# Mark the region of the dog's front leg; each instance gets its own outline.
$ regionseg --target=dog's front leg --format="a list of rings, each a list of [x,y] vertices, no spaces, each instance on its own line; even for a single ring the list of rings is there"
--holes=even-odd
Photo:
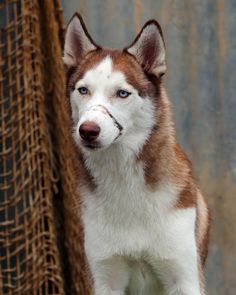
[[[121,258],[114,257],[112,258],[100,261],[93,261],[90,267],[92,274],[94,282],[94,295],[124,295],[127,287],[130,275],[129,265]]]
[[[165,294],[170,295],[203,295],[205,294],[203,290],[201,290],[201,284],[200,279],[201,275],[199,273],[197,260],[195,255],[188,254],[182,253],[182,255],[177,258],[164,260],[160,262],[160,259],[156,264],[152,263],[153,267],[158,275],[161,279],[164,285]]]

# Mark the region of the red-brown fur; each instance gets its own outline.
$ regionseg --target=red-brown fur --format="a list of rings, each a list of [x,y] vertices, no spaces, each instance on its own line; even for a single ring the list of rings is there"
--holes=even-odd
[[[200,193],[195,183],[193,176],[191,164],[187,157],[177,143],[173,124],[171,106],[164,89],[162,85],[161,77],[157,77],[144,70],[134,57],[125,50],[121,51],[108,49],[103,49],[99,48],[86,54],[77,66],[68,70],[67,79],[67,93],[74,89],[76,83],[87,71],[95,66],[108,55],[112,58],[114,70],[123,72],[127,80],[134,88],[138,90],[139,94],[144,100],[147,95],[152,98],[156,111],[156,121],[150,136],[137,156],[137,161],[142,161],[145,169],[145,178],[147,186],[151,189],[157,188],[160,183],[173,183],[179,187],[179,196],[172,210],[181,210],[191,207],[196,207],[198,212],[201,205],[206,212],[206,217],[204,222],[199,222],[198,217],[196,224],[196,237],[200,261],[200,276],[206,259],[208,246],[209,234],[209,211],[205,202],[201,198],[202,204],[199,203]],[[84,165],[82,156],[80,154],[80,178],[92,191],[95,187],[95,183]]]
[[[190,207],[196,207],[197,189],[195,182],[192,175],[192,168],[190,162],[176,141],[172,118],[171,106],[169,102],[166,98],[162,86],[161,79],[157,79],[144,73],[139,65],[131,55],[123,51],[104,49],[99,49],[87,54],[72,74],[68,75],[68,88],[73,89],[75,84],[84,74],[88,70],[96,66],[103,59],[108,55],[112,58],[114,66],[114,70],[122,71],[125,75],[129,83],[138,90],[140,95],[144,97],[147,95],[153,98],[156,109],[156,123],[153,129],[150,137],[147,141],[137,157],[137,161],[144,162],[146,183],[149,187],[154,189],[162,182],[173,182],[180,187],[179,199],[176,203],[175,209],[182,209]],[[208,240],[208,226],[207,231],[203,240],[199,246],[199,251],[203,265],[206,257]],[[87,176],[82,178],[92,187],[95,185],[91,185],[91,177],[87,171],[83,171]]]

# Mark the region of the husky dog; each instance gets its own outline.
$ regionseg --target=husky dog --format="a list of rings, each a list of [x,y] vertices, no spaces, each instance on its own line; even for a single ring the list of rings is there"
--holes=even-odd
[[[82,157],[78,159],[80,166],[79,189],[82,205],[82,217],[84,229],[84,242],[86,254],[93,281],[94,295],[105,295],[140,294],[147,295],[161,294],[176,295],[205,295],[203,269],[207,253],[209,225],[209,211],[205,201],[193,178],[191,164],[177,142],[172,117],[170,102],[162,84],[162,77],[166,70],[165,48],[161,26],[153,19],[146,23],[131,45],[122,50],[104,48],[96,44],[90,36],[80,15],[75,13],[68,25],[66,33],[63,59],[67,69],[67,91],[70,98],[73,122],[73,136]]]

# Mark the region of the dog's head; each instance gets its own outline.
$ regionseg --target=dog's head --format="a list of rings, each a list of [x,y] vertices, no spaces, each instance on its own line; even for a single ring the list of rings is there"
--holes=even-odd
[[[104,149],[116,144],[122,144],[138,150],[150,134],[155,122],[154,115],[155,98],[158,96],[160,77],[166,72],[165,55],[165,48],[161,29],[159,24],[155,20],[151,20],[145,24],[141,31],[131,45],[122,50],[113,50],[100,47],[93,41],[88,32],[80,15],[75,13],[68,25],[65,40],[64,55],[63,59],[68,69],[68,90],[71,103],[72,115],[74,123],[74,138],[77,144],[85,151]]]

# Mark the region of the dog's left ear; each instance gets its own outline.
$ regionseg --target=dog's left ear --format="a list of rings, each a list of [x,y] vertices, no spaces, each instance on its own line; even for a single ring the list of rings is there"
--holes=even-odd
[[[140,32],[136,38],[131,45],[123,50],[127,52],[136,57],[137,60],[142,67],[145,72],[149,74],[153,74],[158,77],[162,76],[166,71],[165,50],[165,46],[162,31],[160,26],[158,22],[154,20],[150,20],[145,24]]]
[[[65,38],[64,53],[63,60],[65,64],[68,68],[71,67],[75,67],[83,56],[90,51],[100,48],[99,46],[95,44],[88,32],[83,20],[80,14],[79,13],[75,13],[69,22],[68,26],[67,27]]]

